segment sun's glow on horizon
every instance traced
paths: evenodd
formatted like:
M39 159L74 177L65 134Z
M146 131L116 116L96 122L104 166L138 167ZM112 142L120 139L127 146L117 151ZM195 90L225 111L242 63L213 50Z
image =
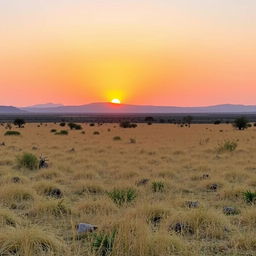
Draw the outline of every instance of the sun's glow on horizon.
M191 106L214 105L226 103L255 105L256 83L256 21L255 17L256 1L250 0L245 1L201 0L192 1L182 0L168 1L164 0L118 1L79 1L65 0L60 6L59 1L14 1L0 1L0 24L6 24L0 27L0 90L0 105L27 106L47 102L59 102L66 105L81 105L93 102L109 102L116 99L126 104Z
M118 99L112 99L111 103L116 104L121 104L121 101Z

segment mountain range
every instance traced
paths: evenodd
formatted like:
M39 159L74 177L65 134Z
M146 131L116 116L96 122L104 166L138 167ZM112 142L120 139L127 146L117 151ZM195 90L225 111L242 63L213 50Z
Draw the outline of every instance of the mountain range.
M75 106L65 106L60 104L56 104L50 103L30 106L21 108L10 106L0 106L0 114L27 114L32 113L51 114L76 113L80 114L103 113L101 114L108 113L164 113L162 114L173 113L256 113L256 105L244 105L226 104L210 106L196 107L187 107L165 106L140 105L120 104L116 104L105 102L100 102L96 103L92 103L83 105Z

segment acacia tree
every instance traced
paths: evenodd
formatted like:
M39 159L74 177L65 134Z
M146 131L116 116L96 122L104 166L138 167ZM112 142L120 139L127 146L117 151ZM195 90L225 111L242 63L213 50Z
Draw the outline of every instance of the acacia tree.
M19 127L20 129L24 124L25 126L25 120L20 118L18 118L14 120L13 124Z
M235 119L233 125L234 127L240 130L243 130L248 128L249 121L248 120L246 117L241 116L241 117Z

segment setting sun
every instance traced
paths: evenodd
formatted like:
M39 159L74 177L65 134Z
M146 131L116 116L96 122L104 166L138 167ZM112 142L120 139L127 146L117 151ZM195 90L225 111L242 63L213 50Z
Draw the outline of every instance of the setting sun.
M119 99L114 99L110 102L116 104L120 104L121 103Z

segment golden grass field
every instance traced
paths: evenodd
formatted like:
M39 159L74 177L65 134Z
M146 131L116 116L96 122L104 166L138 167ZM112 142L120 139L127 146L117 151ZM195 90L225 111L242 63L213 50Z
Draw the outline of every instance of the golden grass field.
M67 136L55 135L49 131L52 129L63 130L58 124L41 125L35 124L26 124L24 128L12 128L21 132L21 136L4 136L6 129L0 125L0 143L5 141L5 146L0 146L0 255L63 255L86 256L107 255L118 256L217 255L256 255L256 206L245 202L243 194L246 190L256 191L256 126L240 132L228 124L214 125L193 125L189 128L170 124L139 124L137 128L125 129L116 124L106 124L92 127L82 123L84 133L72 129ZM24 152L32 153L38 157L42 154L49 159L49 169L31 170L17 167L16 158ZM133 188L137 196L132 202L121 205L115 204L108 193L115 189ZM99 226L97 231L78 237L74 226L79 223L89 223ZM94 246L95 238L101 234L108 239L114 233L111 255L102 249L106 245ZM217 147L226 140L236 141L238 146L234 152L218 152ZM59 188L63 193L63 198L55 199L45 195L52 188ZM235 207L240 212L235 215L225 215L222 207ZM152 182L162 182L164 187L159 191L153 192ZM185 201L199 201L199 208L189 208ZM149 179L149 183L138 186L138 182L143 179ZM217 190L213 191L209 188L211 184L218 184ZM182 227L181 232L175 231L178 222ZM20 177L20 182L14 184L13 177ZM120 136L122 140L113 140L113 136ZM130 143L131 138L135 139L137 143ZM208 174L210 178L202 178L204 174ZM93 135L96 130L99 134Z

